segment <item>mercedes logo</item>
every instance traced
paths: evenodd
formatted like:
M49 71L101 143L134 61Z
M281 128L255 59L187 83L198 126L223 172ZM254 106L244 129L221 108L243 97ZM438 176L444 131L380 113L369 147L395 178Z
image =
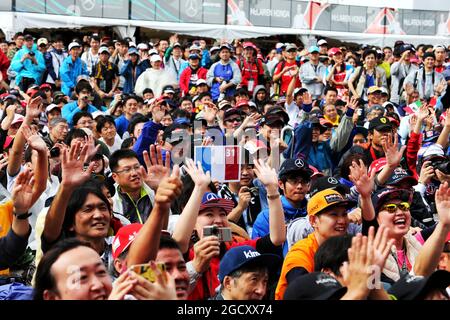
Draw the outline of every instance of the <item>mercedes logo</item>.
M81 4L84 10L89 11L90 11L95 7L96 1L97 0L83 0Z
M337 179L333 177L329 177L328 180L329 183L332 184L338 184L338 183Z
M303 167L304 167L304 163L302 159L296 159L295 161L295 165L300 168Z
M184 2L185 4L185 11L187 16L191 17L191 18L196 16L198 14L199 10L199 8L201 4L199 0L188 0Z

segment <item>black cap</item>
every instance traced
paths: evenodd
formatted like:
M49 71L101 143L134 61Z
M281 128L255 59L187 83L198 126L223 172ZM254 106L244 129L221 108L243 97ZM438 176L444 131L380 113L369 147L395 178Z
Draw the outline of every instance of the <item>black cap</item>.
M436 59L435 54L432 52L425 52L422 58L422 60L423 62L426 58L431 57L434 59Z
M413 54L415 52L415 48L410 44L404 44L399 47L399 53L402 54L406 51L410 50Z
M362 126L356 126L355 129L356 130L356 134L362 134L366 139L368 136L368 129Z
M280 168L279 174L279 178L288 174L293 173L297 173L304 176L305 176L309 181L311 177L313 173L313 172L309 167L307 163L302 159L286 159L282 164Z
M289 116L283 108L275 106L269 109L262 118L261 121L262 124L267 124L269 125L276 122L281 120L285 126L289 121Z
M404 169L399 167L398 169L397 167L389 178L386 183L386 185L391 186L398 186L400 183L405 182L409 183L411 187L417 185L418 181L416 178L411 175L405 170Z
M411 202L413 193L407 189L400 189L392 187L390 188L386 188L380 189L373 193L371 198L376 214L379 212L383 204L390 200L399 199L406 202Z
M345 194L349 193L350 190L342 184L336 178L328 176L321 176L323 177L319 177L312 182L310 189L310 195L311 197L315 195L317 193L326 189L331 189L335 190L341 194L341 195L345 196Z
M389 119L383 116L381 117L377 117L373 119L369 122L369 131L374 130L380 131L386 129L392 129L392 125L389 120Z
M426 294L433 290L433 289L444 290L450 285L450 272L443 270L434 271L430 276L426 277L408 275L404 277L399 280L388 290L389 294L393 295L399 300L423 300Z
M24 36L24 39L25 41L34 40L33 36L29 34L28 34Z
M241 117L243 113L240 109L234 108L232 108L234 107L227 109L224 114L223 118L224 120L228 118L232 115L236 115L234 114L241 115Z
M347 291L347 288L343 287L335 278L325 273L319 272L314 272L300 276L293 281L288 285L284 295L283 300L338 300L344 296Z

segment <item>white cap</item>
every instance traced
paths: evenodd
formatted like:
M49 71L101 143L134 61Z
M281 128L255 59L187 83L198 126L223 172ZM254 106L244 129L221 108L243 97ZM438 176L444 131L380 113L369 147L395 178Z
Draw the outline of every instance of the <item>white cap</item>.
M15 123L23 122L25 118L25 117L19 114L15 113L14 116L14 118L11 124L12 125L17 124Z
M197 45L194 44L190 46L189 51L195 50L202 51L201 47Z
M41 38L37 40L37 45L40 46L42 44L48 45L46 44L48 44L48 40L45 38Z
M135 42L130 41L129 43L129 47L136 47L136 46Z
M150 57L150 62L162 61L161 56L160 58L159 54L155 54Z
M277 49L281 48L284 44L279 42L279 43L276 44L275 48Z
M158 51L156 49L152 49L150 50L149 51L149 55L151 56L156 54L157 55L158 55Z
M137 45L137 49L140 50L148 50L148 45L144 43L140 43Z
M328 44L326 40L324 39L322 39L318 41L317 44L319 46L326 44Z
M52 103L53 104L50 104L47 106L45 111L47 112L45 113L48 113L52 111L54 108L55 110L55 108L60 110L61 112L61 108L57 105Z
M109 54L109 52L108 47L102 46L99 48L99 54L103 53L105 52Z
M68 51L70 51L74 48L77 47L81 47L81 46L80 44L76 42L71 42L73 43L70 43L68 47Z
M207 84L207 81L204 79L198 79L196 82L196 86L198 86L202 84Z
M423 146L419 151L418 155L420 156L422 153L422 157L425 158L429 156L435 155L438 156L444 156L445 154L441 146L435 143L424 148Z

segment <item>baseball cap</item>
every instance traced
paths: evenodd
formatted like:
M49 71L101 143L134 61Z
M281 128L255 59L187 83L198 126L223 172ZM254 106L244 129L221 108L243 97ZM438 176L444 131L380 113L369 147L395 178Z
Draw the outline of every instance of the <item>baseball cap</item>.
M156 49L152 49L150 50L149 51L149 56L151 56L159 53L158 52Z
M403 277L396 282L391 287L388 291L388 293L394 296L399 300L423 300L424 296L432 290L435 289L445 290L450 284L450 272L443 270L437 270L427 277L418 276L414 276L409 274Z
M128 54L130 55L132 54L139 55L138 50L134 47L130 47L128 50Z
M306 90L308 89L301 87L303 88L295 88L293 93L294 97L299 94L301 95L309 90Z
M309 199L307 206L307 213L311 216L319 214L325 210L334 207L339 206L343 206L349 209L354 207L356 203L353 201L345 199L342 194L335 190L331 189L326 189L316 193L316 194Z
M72 49L77 47L79 48L82 46L77 42L71 42L68 47L68 51L71 51Z
M376 92L380 92L381 94L382 90L380 87L376 86L372 86L370 87L369 88L367 92L367 94L371 94Z
M193 51L195 50L200 51L202 50L200 46L199 46L194 43L194 44L191 45L189 49L189 51Z
M222 283L225 277L231 274L235 271L245 267L253 266L258 267L263 266L267 267L271 272L275 271L281 262L281 258L274 254L260 254L256 249L252 247L247 245L243 245L232 248L226 252L220 262L219 271L219 281Z
M249 100L243 99L239 101L235 106L235 108L240 108L244 106L249 106Z
M300 276L290 283L287 287L284 295L283 300L338 300L347 293L347 288L342 286L334 277L322 272L313 272Z
M293 50L297 50L297 46L296 45L292 43L293 44L288 44L286 47L286 51L289 51L295 49Z
M318 46L322 46L323 45L328 44L326 40L324 39L320 39L317 43Z
M251 42L245 42L243 44L243 48L245 49L247 48L251 48L255 50L258 48Z
M112 254L114 259L117 259L132 243L135 239L143 224L137 223L133 223L124 226L119 229L112 243Z
M225 108L227 106L232 107L231 102L227 101L229 100L224 99L222 100L218 103L218 107L220 111L221 110ZM198 87L198 84L197 85Z
M411 175L404 169L400 167L399 167L395 169L394 170L392 174L389 178L386 183L386 185L391 186L397 186L401 183L404 182L408 183L412 186L410 187L417 185L418 181L416 178Z
M422 150L419 150L419 156L421 155L425 160L425 158L429 158L432 156L444 156L445 154L443 148L438 144L435 143L428 146Z
M317 193L326 189L332 189L337 191L341 194L344 195L350 191L342 185L335 177L325 176L321 176L316 179L311 183L310 192L309 192L311 197L313 196Z
M236 108L230 108L226 110L224 114L224 120L229 118L231 116L236 114L241 115L242 115L242 111Z
M174 86L168 85L163 88L163 93L175 93L175 91L173 87Z
M11 124L12 125L19 123L22 123L24 120L25 119L24 116L23 116L19 114L15 113L14 116L13 120Z
M203 85L201 84L207 85L207 81L204 79L198 79L196 82L196 86L198 86Z
M181 44L177 42L177 44L176 42L173 46L173 48L178 47L182 48L181 47Z
M24 39L25 41L34 40L33 36L29 34L25 34L27 35L24 35Z
M150 57L150 62L162 61L161 57L157 54L153 55Z
M108 47L102 46L99 48L99 54L105 53L109 54L109 52Z
M381 94L389 95L389 94L388 90L384 87L380 87L381 91Z
M54 109L59 109L61 112L61 108L57 105L52 103L53 104L49 104L46 108L45 112L48 113L52 111Z
M369 126L368 130L370 131L375 129L375 130L379 131L385 129L392 129L392 126L390 122L386 117L382 116L383 117L377 117L373 119L369 122Z
M396 199L400 199L403 201L410 202L412 198L412 194L411 190L394 188L390 188L385 188L379 189L373 193L371 198L376 214L380 211L381 206L385 203L390 200Z
M289 122L289 116L284 110L282 107L275 106L275 107L270 108L262 118L261 121L262 124L267 124L269 125L273 123L277 120L281 120L285 125Z
M305 162L303 159L286 159L282 164L280 167L279 175L279 179L284 176L291 173L299 173L297 174L302 175L305 177L309 180L313 172Z
M43 89L47 88L52 89L52 86L48 83L44 83L38 88L42 90Z
M218 46L214 46L210 48L209 52L212 53L219 50L220 48Z
M63 92L59 91L55 91L53 94L53 98L56 99L58 97L65 96L65 94Z
M339 53L343 53L342 52L339 48L335 47L334 47L328 50L328 56L333 56Z
M44 44L47 45L48 44L48 40L45 38L41 38L37 40L37 46L41 46L39 45Z
M363 126L356 126L355 129L356 130L356 134L362 134L366 139L368 135L368 129Z
M385 157L381 157L372 162L368 170L368 175L371 176L375 173L377 173L381 171L387 164L387 161Z
M200 59L200 56L196 53L192 53L191 55L190 53L188 59Z
M310 46L308 50L309 53L313 53L314 52L319 53L320 50L319 49L317 46Z
M233 51L232 50L231 46L227 43L224 43L220 45L219 48L220 52L222 49L228 49L229 51Z
M233 210L234 206L235 206L233 201L228 199L221 198L216 194L211 192L207 192L203 195L200 207L199 212L208 208L221 208L225 210L227 214Z
M148 50L148 45L145 43L140 43L137 45L137 49L140 50Z

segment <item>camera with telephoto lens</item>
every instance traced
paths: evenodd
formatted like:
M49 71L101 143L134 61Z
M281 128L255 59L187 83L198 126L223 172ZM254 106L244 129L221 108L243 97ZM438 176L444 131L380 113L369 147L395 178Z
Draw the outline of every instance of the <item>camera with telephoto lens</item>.
M213 235L218 237L219 241L223 242L227 242L232 241L232 237L231 228L224 227L210 226L205 226L203 230L203 235L204 237Z
M450 174L450 159L447 157L441 157L433 159L432 158L430 166L432 166L434 170L439 170L443 173L446 174Z

